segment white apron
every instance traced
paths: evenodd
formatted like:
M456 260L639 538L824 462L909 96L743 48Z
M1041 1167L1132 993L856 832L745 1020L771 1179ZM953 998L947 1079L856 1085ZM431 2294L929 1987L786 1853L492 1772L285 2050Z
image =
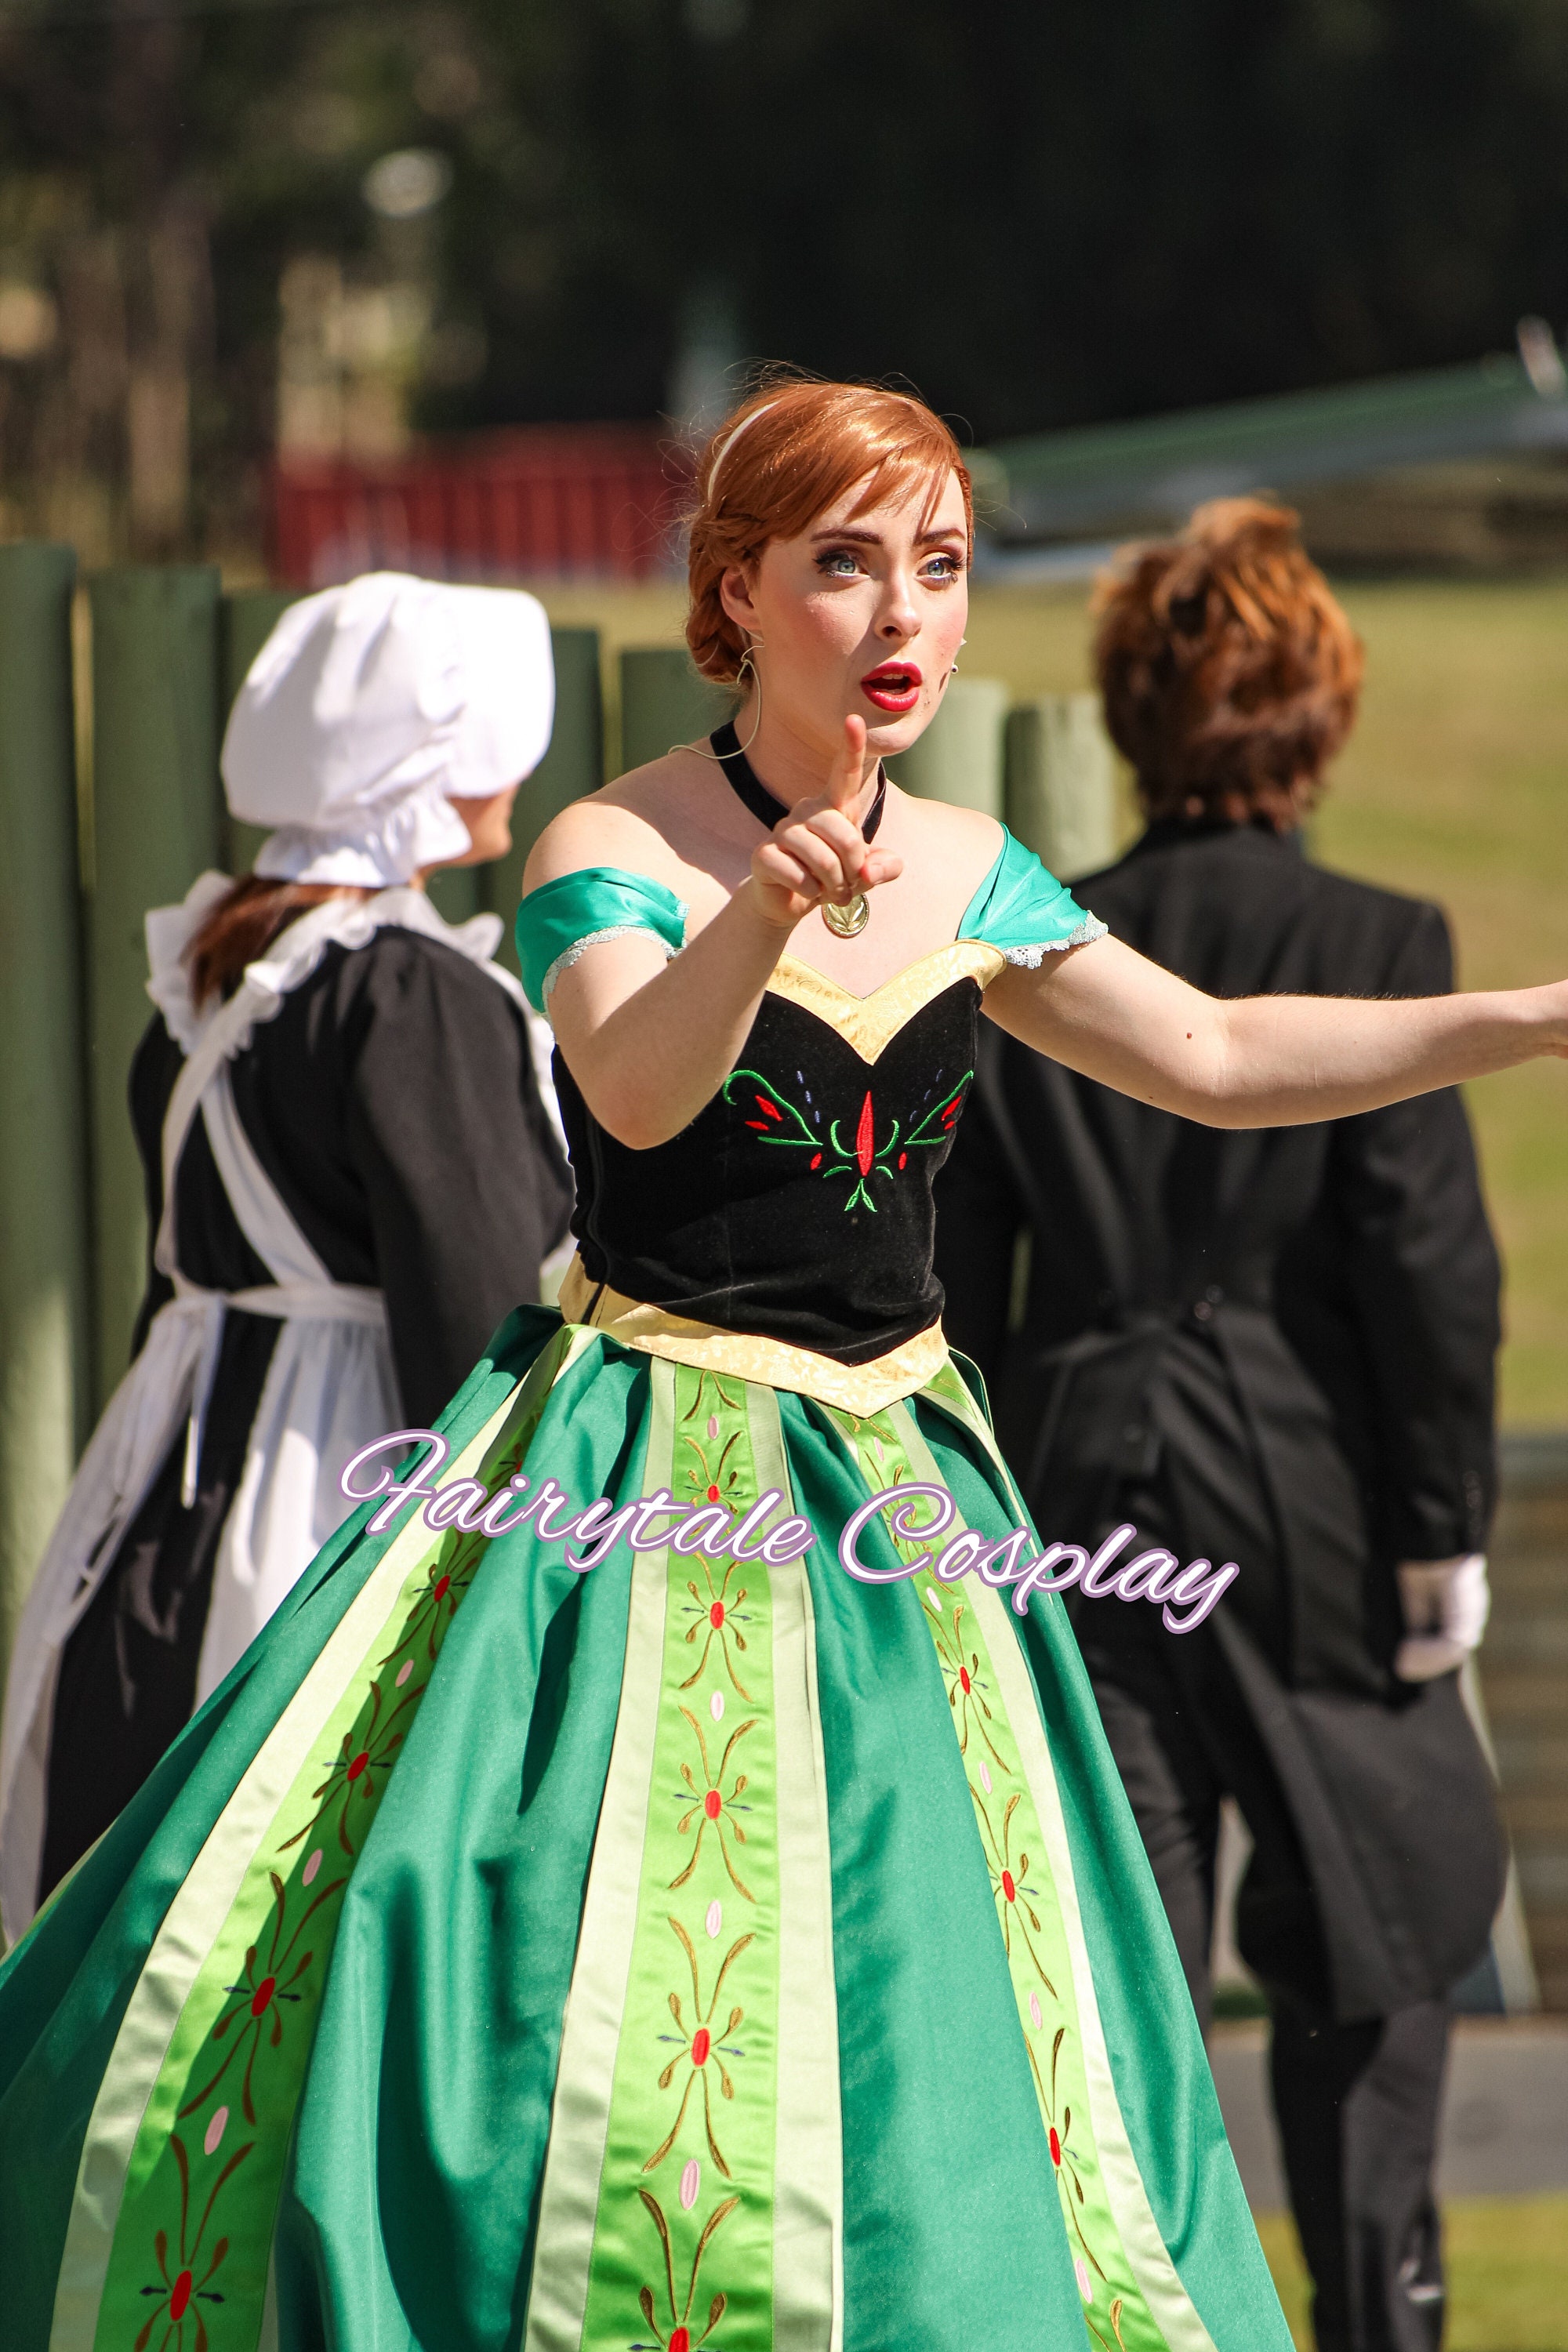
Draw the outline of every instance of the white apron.
M227 1002L204 1013L193 1005L182 960L184 947L229 881L204 874L182 904L147 916L152 995L187 1057L171 1097L163 1133L163 1212L153 1259L176 1293L153 1318L142 1350L115 1391L83 1456L23 1612L8 1677L0 1747L0 1921L13 1941L34 1916L45 1823L48 1750L59 1658L184 1424L185 1436L182 1500L194 1500L207 1402L228 1307L277 1318L280 1328L247 1443L244 1470L219 1538L195 1690L199 1705L222 1681L329 1536L353 1507L338 1482L354 1452L403 1422L381 1291L334 1282L278 1194L244 1132L233 1098L228 1064L335 943L358 948L386 924L435 936L481 965L522 1005L519 985L491 961L502 927L493 915L447 927L421 891L399 887L366 901L330 900L287 929ZM178 1157L198 1110L237 1222L273 1282L227 1294L195 1286L174 1263L174 1202ZM529 1023L536 1074L542 1055L534 1015Z

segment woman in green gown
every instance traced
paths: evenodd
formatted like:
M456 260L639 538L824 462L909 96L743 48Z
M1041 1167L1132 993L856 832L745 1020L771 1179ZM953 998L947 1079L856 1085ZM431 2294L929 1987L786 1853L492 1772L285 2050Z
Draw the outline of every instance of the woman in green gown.
M12 2352L1288 2352L1168 1931L1050 1576L1070 1542L1038 1564L974 1388L944 1348L931 1265L931 1183L968 1088L979 1009L1075 1067L1192 1116L1240 1125L1340 1115L1568 1043L1565 990L1397 1003L1207 1000L1112 941L992 819L904 797L878 768L931 719L962 643L971 535L968 482L946 428L903 395L796 383L760 393L713 439L692 531L690 645L706 672L740 682L738 722L565 811L536 847L518 929L526 983L550 1012L577 1177L579 1256L557 1312L521 1307L441 1420L440 1502L374 1498L348 1523L0 1970L0 2310ZM1133 1607L1170 1591L1168 1554L1118 1572Z

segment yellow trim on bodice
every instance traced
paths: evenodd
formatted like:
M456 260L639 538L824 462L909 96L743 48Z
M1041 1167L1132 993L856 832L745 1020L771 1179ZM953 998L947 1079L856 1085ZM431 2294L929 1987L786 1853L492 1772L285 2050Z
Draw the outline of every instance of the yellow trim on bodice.
M863 1417L921 1390L948 1361L948 1349L940 1322L864 1365L846 1365L816 1351L779 1340L723 1328L675 1315L591 1282L579 1256L574 1255L561 1284L560 1307L566 1322L595 1328L623 1345L663 1358L813 1398Z
M959 981L972 977L983 992L1005 969L1006 960L1001 950L979 940L957 940L918 960L865 997L855 995L813 967L787 956L779 960L766 991L797 1004L836 1031L868 1065L874 1064L895 1036L925 1006Z

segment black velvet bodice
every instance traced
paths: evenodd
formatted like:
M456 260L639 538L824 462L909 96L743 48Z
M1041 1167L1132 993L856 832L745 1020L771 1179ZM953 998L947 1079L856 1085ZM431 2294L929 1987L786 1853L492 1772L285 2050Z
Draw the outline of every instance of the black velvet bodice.
M869 1042L870 1060L848 1038L862 1003L808 974L800 989L769 988L735 1070L692 1123L663 1145L639 1151L620 1144L593 1119L558 1052L553 1067L579 1191L573 1223L588 1278L672 1314L808 1348L848 1364L865 1363L931 1326L942 1313L942 1291L933 1274L933 1178L944 1160L973 1076L981 989L977 978L938 956L901 975L866 1004L899 990L915 1007L889 1037Z

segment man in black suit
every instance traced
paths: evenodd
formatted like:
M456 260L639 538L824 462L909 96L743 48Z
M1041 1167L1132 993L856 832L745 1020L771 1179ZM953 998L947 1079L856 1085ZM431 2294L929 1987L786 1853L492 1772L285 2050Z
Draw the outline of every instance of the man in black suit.
M1179 1635L1151 1607L1076 1599L1081 1647L1205 2024L1219 1801L1233 1795L1255 1840L1237 1908L1238 1946L1271 1998L1273 2091L1293 2205L1313 2283L1320 2352L1436 2352L1444 2315L1438 2224L1430 2182L1452 1987L1484 1951L1504 1869L1489 1776L1460 1698L1457 1669L1485 1623L1485 1544L1494 1498L1493 1360L1499 1336L1499 1273L1464 1108L1456 1091L1321 1125L1240 1133L1201 1127L1117 1095L988 1030L973 1100L937 1194L947 1333L987 1374L1000 1435L1043 1538L1092 1544L1131 1521L1140 1542L1241 1569L1212 1618ZM1110 732L1132 763L1149 829L1119 865L1072 887L1117 936L1214 994L1425 995L1452 987L1451 946L1438 908L1322 871L1303 856L1298 826L1354 716L1362 649L1281 509L1236 499L1201 509L1180 540L1145 551L1102 593L1097 653Z

